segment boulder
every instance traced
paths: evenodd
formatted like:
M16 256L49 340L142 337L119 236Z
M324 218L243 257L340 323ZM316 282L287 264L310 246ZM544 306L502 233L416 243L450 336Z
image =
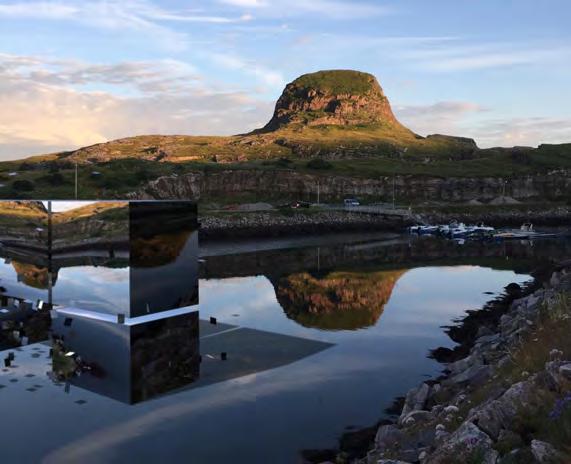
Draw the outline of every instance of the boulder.
M425 462L429 464L448 464L452 462L469 462L477 456L479 458L478 462L484 464L495 464L498 458L498 453L492 447L493 444L491 438L471 422L464 422L455 432L448 437L445 441Z
M491 437L495 440L497 440L502 429L509 429L510 426L520 407L528 406L536 392L536 387L534 383L535 377L528 380L517 383L513 385L502 395L497 399L489 401L472 409L468 414L468 421L472 422Z
M459 360L451 363L447 366L448 370L454 375L458 374L473 366L478 366L483 364L483 360L481 356L472 354L464 358Z
M530 445L531 451L534 457L539 464L550 464L554 463L561 462L563 458L561 454L549 443L538 440L532 440Z
M443 383L450 385L472 385L476 386L481 385L487 381L491 376L493 371L491 365L474 365L464 371L445 380Z
M427 383L422 383L418 388L414 388L409 391L406 396L405 403L399 420L400 425L404 419L410 412L423 410L430 393L431 388Z
M404 436L403 432L393 424L380 426L378 430L375 439L375 445L378 451L382 451L388 449L394 448L395 446L399 445Z
M559 374L564 378L569 381L571 381L571 362L570 364L569 362L564 364L559 367Z
M482 327L479 327L476 337L477 338L488 335L493 335L494 333L491 329L485 326L480 326Z

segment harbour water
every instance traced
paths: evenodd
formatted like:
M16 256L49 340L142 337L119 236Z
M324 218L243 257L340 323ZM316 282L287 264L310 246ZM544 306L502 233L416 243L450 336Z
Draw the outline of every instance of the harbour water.
M571 246L567 241L475 243L462 246L442 239L366 235L323 240L323 244L298 242L294 246L233 243L207 244L200 249L201 257L198 304L149 317L147 326L127 323L119 328L103 318L82 321L63 312L24 346L19 346L3 331L1 358L14 354L14 361L0 372L0 402L5 425L1 439L3 462L101 462L284 463L299 462L301 450L334 447L342 432L373 424L385 416L392 401L425 378L435 376L445 367L427 356L432 348L455 346L441 328L500 294L508 283L526 283L536 267L558 260ZM62 265L52 291L62 296L88 294L91 300L117 300L130 264L97 262L76 267ZM8 290L17 289L33 300L43 296L41 265L34 270L16 265L14 259L4 255L0 267L0 284ZM66 377L49 341L56 331L66 344L74 344L97 359L85 370ZM94 281L108 283L108 294L93 294ZM144 356L161 353L150 369ZM170 368L185 357L185 370Z

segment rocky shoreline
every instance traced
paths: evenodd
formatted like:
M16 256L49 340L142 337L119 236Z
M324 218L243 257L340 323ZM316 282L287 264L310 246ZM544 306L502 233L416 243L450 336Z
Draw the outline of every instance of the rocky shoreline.
M435 355L448 361L446 369L440 378L425 382L408 392L402 403L397 403L400 413L393 422L385 421L372 429L364 430L361 434L374 438L359 458L343 450L343 439L347 445L348 436L341 440L342 451L322 462L370 464L416 464L483 463L487 464L536 463L571 463L571 332L571 261L558 266L554 272L536 276L534 283L523 289L513 283L506 288L507 294L481 311L471 312L458 326L447 328L454 341L461 341L458 349Z
M199 234L202 240L211 240L231 238L272 237L359 231L380 231L401 232L409 226L418 223L447 223L453 220L468 223L477 223L482 222L497 227L518 226L528 221L539 226L559 226L571 224L571 208L561 207L539 211L525 211L515 210L507 211L447 213L435 212L428 212L421 214L414 214L409 217L387 217L362 213L354 213L342 211L322 211L309 214L296 212L285 214L277 214L273 212L253 212L218 215L201 214L199 220L201 225Z
M200 227L200 239L215 239L236 238L271 237L358 231L401 231L414 221L397 218L388 219L379 216L339 211L324 211L310 214L296 213L286 215L263 212L249 213L221 217L215 216L203 215L199 217Z

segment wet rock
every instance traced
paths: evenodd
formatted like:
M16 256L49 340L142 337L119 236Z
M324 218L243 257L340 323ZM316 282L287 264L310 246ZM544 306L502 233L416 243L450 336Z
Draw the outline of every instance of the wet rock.
M448 464L451 462L469 462L477 455L480 463L487 464L495 464L498 458L498 453L492 447L492 439L471 422L465 422L453 433L446 440L425 462L429 464Z
M549 443L537 440L532 440L530 448L533 455L536 460L539 464L549 464L557 462L561 462L563 456Z

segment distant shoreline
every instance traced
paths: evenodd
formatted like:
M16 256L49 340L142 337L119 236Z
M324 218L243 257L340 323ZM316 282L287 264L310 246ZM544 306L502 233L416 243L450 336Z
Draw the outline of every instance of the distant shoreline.
M453 220L468 223L483 223L496 227L518 227L523 223L530 222L537 226L552 227L571 227L571 212L569 208L560 207L537 211L525 211L515 210L486 212L480 211L472 213L467 211L457 213L451 212L429 212L405 218L388 218L379 216L338 211L326 211L309 214L294 212L286 215L264 212L235 213L224 215L213 215L208 213L202 213L199 218L200 226L199 236L201 240L222 240L238 238L268 238L310 235L314 234L318 235L342 232L403 232L408 226L418 223L448 223Z

